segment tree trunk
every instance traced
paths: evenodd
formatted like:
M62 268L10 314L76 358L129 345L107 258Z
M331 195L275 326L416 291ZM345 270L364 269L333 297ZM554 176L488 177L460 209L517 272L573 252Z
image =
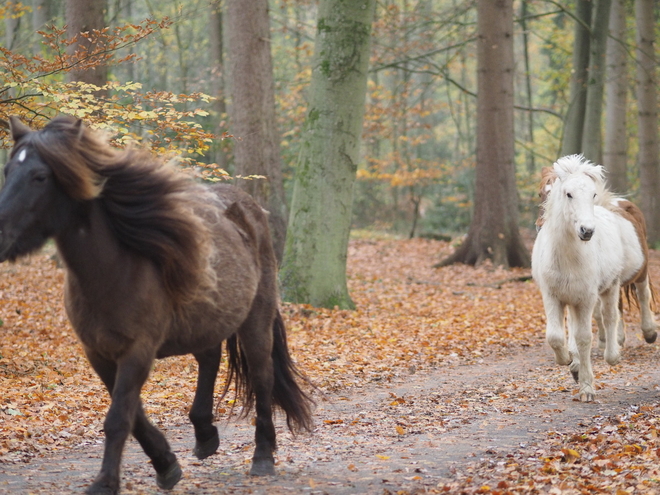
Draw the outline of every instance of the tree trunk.
M65 7L65 14L67 25L67 38L71 39L76 37L76 42L68 46L68 52L71 56L76 52L90 52L94 46L80 33L90 33L96 30L102 30L105 26L106 0L66 0ZM82 69L75 67L67 74L67 81L79 81L100 87L106 84L108 77L107 65L100 64L90 69Z
M592 27L592 35L590 43L589 74L589 80L587 86L587 94L583 135L582 142L582 152L587 159L597 163L602 163L602 114L606 59L605 60L611 5L611 0L597 0Z
M17 9L19 2L14 0L7 0L5 6L7 12L5 15L5 48L9 50L16 50L16 42L18 37L19 27L23 16L13 14Z
M223 38L223 18L221 0L216 0L209 5L209 40L211 71L211 95L215 97L214 106L216 114L213 122L214 131L217 135L221 135L226 130L226 123L225 119L227 110L225 98L224 77ZM219 165L222 169L226 170L227 166L227 155L222 141L218 141L212 145L212 160Z
M518 228L518 199L515 178L514 149L514 105L513 80L514 74L513 37L513 0L477 0L477 154L474 214L467 237L457 251L437 266L443 266L457 262L475 265L489 259L495 264L507 267L530 267L530 256L522 241Z
M309 108L305 125L300 156L297 165L288 235L281 275L284 300L321 307L354 308L348 292L346 278L347 247L351 223L353 188L357 166L365 105L370 49L370 37L376 0L321 0L318 15Z
M525 81L526 99L526 106L533 109L532 74L530 63L528 31L526 18L528 14L528 0L522 0L520 6L520 23L522 31L524 66L525 72L524 77ZM526 114L527 120L527 137L528 145L526 153L527 170L530 175L536 172L534 152L534 112L530 110Z
M592 4L591 0L576 0L574 44L570 85L570 104L566 117L563 131L561 153L562 155L575 154L581 152L587 92L586 87L588 79L590 32Z
M640 207L646 218L648 239L652 246L660 242L660 174L658 130L657 73L657 63L654 44L655 40L654 5L654 0L635 0L635 12L637 28L637 89L638 111L639 160L640 180Z
M624 194L628 191L627 170L627 139L626 116L628 83L627 74L626 21L625 8L622 0L613 0L610 15L610 36L607 42L607 60L606 103L605 136L603 147L603 164L607 170L609 187L618 194Z
M270 213L269 220L274 247L279 262L282 258L286 233L287 210L282 179L280 149L280 137L277 131L276 121L268 7L268 0L228 0L226 4L226 26L230 73L230 87L232 99L230 110L230 132L235 138L234 149L235 173L242 176L261 175L266 179L240 180L239 185L250 194Z
M43 37L37 33L37 31L44 30L48 22L52 21L51 4L51 0L32 0L32 28L35 36L34 40L33 49L35 54L40 54L45 48L43 44Z

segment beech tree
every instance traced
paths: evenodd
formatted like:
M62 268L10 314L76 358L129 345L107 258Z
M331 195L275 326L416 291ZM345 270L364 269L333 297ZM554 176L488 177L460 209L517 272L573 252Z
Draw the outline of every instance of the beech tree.
M561 155L575 154L582 152L582 141L587 94L586 87L588 78L590 36L590 30L592 11L592 0L576 0L574 17L575 21L572 66L570 82L570 101L563 129L561 149Z
M74 42L68 46L67 52L72 56L77 52L91 53L94 42L94 32L100 32L105 26L105 13L107 6L106 0L66 0L65 7L67 27L67 37ZM77 81L95 85L99 88L106 84L108 77L108 71L106 63L98 63L92 66L75 65L67 73L67 81Z
M627 172L627 141L628 137L626 116L627 108L628 79L627 72L628 66L627 62L628 52L625 44L626 34L626 18L623 0L612 0L610 16L610 36L607 41L607 57L606 100L605 137L603 145L603 164L608 171L608 182L611 189L617 193L622 194L626 193L628 189Z
M227 51L230 65L230 88L232 100L229 131L234 137L235 174L243 176L260 175L266 178L240 181L239 185L256 199L266 209L270 212L269 221L273 238L273 243L278 260L281 261L286 234L287 210L282 180L279 136L276 123L268 9L268 0L228 0L226 6Z
M582 152L586 158L598 163L602 163L602 115L605 73L605 55L607 43L611 4L611 0L598 0L595 5L591 33L586 104L585 108L584 127L582 138Z
M637 30L637 90L638 110L639 164L640 186L640 207L646 218L648 239L651 244L660 243L660 148L658 134L657 67L658 62L655 53L655 41L654 0L635 0L635 11Z
M477 141L474 213L467 237L454 253L436 266L443 266L457 262L474 265L489 259L495 264L507 267L526 267L530 265L530 256L522 241L518 228L518 199L515 178L514 149L514 109L513 76L514 72L513 39L513 1L477 0Z
M346 283L346 261L351 220L353 189L356 173L364 113L370 49L370 37L376 0L321 0L318 15L309 106L306 119L300 156L297 164L284 260L281 272L282 296L287 301L310 304L319 307L354 308Z

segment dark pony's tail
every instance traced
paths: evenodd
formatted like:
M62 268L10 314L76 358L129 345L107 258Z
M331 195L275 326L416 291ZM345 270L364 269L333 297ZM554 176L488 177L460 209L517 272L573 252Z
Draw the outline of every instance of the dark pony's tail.
M285 326L281 314L277 311L273 324L273 341L272 356L274 376L274 383L272 397L274 406L281 408L286 414L288 428L294 433L302 431L312 431L313 423L311 410L314 402L299 386L297 380L309 383L308 379L299 371L293 362L289 353ZM233 381L236 391L236 397L243 400L242 418L247 416L254 406L255 400L255 394L249 378L249 372L246 358L239 342L238 335L234 334L226 342L228 357L228 377L221 397L226 395Z

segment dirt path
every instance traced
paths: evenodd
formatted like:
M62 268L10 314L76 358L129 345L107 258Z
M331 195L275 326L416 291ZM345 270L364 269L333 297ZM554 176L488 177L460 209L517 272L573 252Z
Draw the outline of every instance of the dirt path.
M197 461L191 453L193 429L187 424L167 428L167 434L184 468L184 477L171 494L236 493L327 493L331 494L382 493L409 493L426 490L440 490L469 464L479 459L502 458L524 450L534 456L534 445L544 441L549 433L578 431L605 417L624 413L643 404L657 402L659 398L660 370L656 365L659 347L644 345L634 334L627 345L624 362L613 369L606 365L598 351L594 351L594 365L598 394L596 403L582 404L574 399L575 386L567 370L556 366L541 340L506 359L488 360L468 365L447 365L427 374L413 373L386 383L374 382L373 387L358 389L345 396L328 396L319 401L315 416L317 427L313 435L294 438L279 425L278 476L264 479L251 478L246 473L252 449L253 427L246 422L220 423L221 451L207 460ZM27 463L0 464L0 493L81 493L99 468L102 446L100 436L96 444L84 446L50 457L36 458ZM125 454L122 493L158 493L152 471L136 443L131 441Z

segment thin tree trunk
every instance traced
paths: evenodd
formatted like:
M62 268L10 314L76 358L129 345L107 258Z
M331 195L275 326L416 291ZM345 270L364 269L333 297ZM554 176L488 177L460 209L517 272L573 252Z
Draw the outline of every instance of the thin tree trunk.
M532 76L529 55L529 44L526 18L528 11L528 0L521 0L520 22L523 35L523 48L525 75L526 103L528 108L533 108L533 98L531 78ZM526 154L527 168L529 175L533 174L536 170L535 159L533 151L534 145L534 112L528 110L527 115L527 134L529 146Z
M610 15L610 36L608 39L607 56L606 107L605 130L605 139L603 145L603 164L608 172L608 182L611 189L617 193L622 194L626 193L628 189L627 172L627 135L626 118L628 83L627 72L627 52L625 44L626 36L626 18L623 0L613 0Z
M36 32L42 30L46 27L48 22L52 20L51 7L51 0L32 0L32 28L35 36L34 40L33 49L35 54L39 54L44 50L43 37Z
M570 86L570 103L564 125L561 150L562 155L574 154L582 152L582 141L587 92L586 87L588 79L590 32L592 5L591 0L576 0L574 39L574 45Z
M514 149L514 105L513 4L513 0L477 0L477 154L474 214L467 237L455 253L436 266L443 266L457 262L474 265L490 259L494 264L507 267L529 267L530 256L522 241L518 228L518 199L515 178Z
M660 168L659 158L660 150L658 136L657 68L658 63L655 54L655 43L654 0L635 0L635 12L637 28L637 89L638 111L639 160L640 180L640 207L646 218L648 239L652 246L660 242Z
M282 293L285 300L321 307L351 308L355 306L348 293L346 278L347 249L351 222L353 189L358 160L365 105L370 48L370 37L376 0L347 1L343 0L320 0L309 106L300 154L297 165L285 255L281 273Z
M5 48L9 50L16 50L16 42L18 37L19 27L23 16L16 15L12 15L19 3L14 0L7 0L5 7L7 9L7 13L5 16Z
M223 32L223 18L221 0L216 0L210 4L209 11L209 42L211 65L211 93L216 99L214 102L214 108L217 115L214 120L213 126L216 134L221 135L226 129L225 119L227 110L226 106L224 84ZM213 161L218 164L221 168L226 170L227 166L227 155L224 149L222 142L216 142L213 147Z
M584 126L582 141L582 152L586 158L598 163L602 163L602 115L606 60L606 51L611 5L611 0L597 0L592 27L592 36L590 44L589 75L589 81L587 87L587 95Z
M240 180L238 184L270 212L269 221L278 262L282 260L287 224L287 210L282 179L280 149L280 139L276 123L273 76L268 9L268 0L227 0L225 15L230 72L232 104L230 108L230 132L235 138L234 147L235 173L242 176L260 175L266 179Z

